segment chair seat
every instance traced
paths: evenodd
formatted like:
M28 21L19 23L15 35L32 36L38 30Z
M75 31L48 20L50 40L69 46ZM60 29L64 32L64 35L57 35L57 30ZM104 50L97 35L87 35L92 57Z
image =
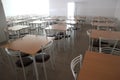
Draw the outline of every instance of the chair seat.
M9 37L9 39L13 39L18 37L18 34L10 34Z
M59 32L58 31L57 36L61 36L63 39L63 37L68 38L71 36L63 33L65 32Z
M38 29L35 27L33 28L28 29L30 30L30 31Z
M41 50L40 50L36 53L41 53L43 51Z
M104 50L103 53L108 54L112 53L111 52L111 50Z
M95 40L94 42L93 40L93 46L95 47L99 47L99 40ZM109 44L108 42L101 42L103 47L104 46L105 46Z
M31 58L27 57L22 57L22 59L24 67L26 67L30 65L31 63L32 65L33 60ZM20 59L16 61L16 66L21 68L22 66Z
M42 56L44 56L44 62L48 61L50 57L50 55L44 53L40 53L40 54L35 56L36 62L38 62L42 63L43 61Z
M47 37L55 37L57 35L53 34L47 34Z
M25 35L30 33L26 32L24 33L20 33L20 35Z
M64 32L58 32L57 35L64 35Z
M116 45L116 48L120 49L120 45ZM113 45L113 44L109 46L111 47L115 46Z
M18 34L9 34L10 37L14 36L18 36Z
M71 29L76 30L80 29L81 28L74 27Z
M23 53L22 52L20 53L21 57L25 57L29 56L29 54ZM19 57L18 55L17 57Z
M69 38L71 36L69 35L65 35L65 38Z
M112 50L112 48L108 48L110 49L106 49L102 50L102 53L109 54L111 54Z
M55 36L54 40L59 40L63 38L63 36Z
M21 51L21 57L25 57L29 56L29 54L23 53Z

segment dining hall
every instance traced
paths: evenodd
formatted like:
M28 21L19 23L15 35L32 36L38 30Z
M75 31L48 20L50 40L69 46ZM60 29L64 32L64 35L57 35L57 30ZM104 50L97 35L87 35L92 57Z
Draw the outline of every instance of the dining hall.
M120 80L120 75L119 77L120 72L119 67L120 69L120 10L120 0L0 0L0 80Z

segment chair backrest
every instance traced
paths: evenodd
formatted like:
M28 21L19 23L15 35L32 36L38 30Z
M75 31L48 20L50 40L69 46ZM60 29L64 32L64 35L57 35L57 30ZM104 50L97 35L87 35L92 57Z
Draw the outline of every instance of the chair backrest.
M99 37L99 52L102 53L100 52L108 53L106 52L111 53L112 53L116 46L118 42L118 40L116 39L111 39ZM111 46L112 45L114 46Z
M41 28L45 28L49 26L47 22L45 22L41 24Z
M86 32L89 37L92 31L92 29L90 29L86 31Z
M52 29L45 29L45 34L48 35L48 34L55 35L56 33L56 31Z
M21 51L10 50L12 49L5 48L5 52L6 51L8 55L15 56L19 56L20 52Z
M52 46L53 42L53 40L51 41L46 45L43 47L42 46L42 51L43 51L50 48Z
M70 65L73 76L75 80L77 79L77 73L75 72L75 68L77 64L79 64L81 69L82 64L82 55L80 53L80 55L76 57L71 61L71 65Z
M116 48L114 48L111 54L114 55L120 56L120 49Z

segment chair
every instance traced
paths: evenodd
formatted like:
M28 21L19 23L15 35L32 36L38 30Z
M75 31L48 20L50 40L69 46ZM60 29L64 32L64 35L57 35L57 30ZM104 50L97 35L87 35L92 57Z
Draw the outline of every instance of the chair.
M67 34L63 32L57 32L59 33L55 34L61 38L69 38L70 36L70 34Z
M115 55L120 56L120 42L119 40L117 44L111 53L113 55ZM111 45L109 46L112 47L115 45L113 44Z
M89 37L92 31L92 29L88 29L86 32Z
M38 33L43 34L41 35L45 34L45 28L48 27L48 23L43 21L43 23L39 24L38 27Z
M5 48L5 50L7 52L7 56L10 62L11 68L14 70L15 70L15 74L17 71L16 70L15 64L16 64L16 66L23 69L23 75L24 75L24 78L25 80L28 80L26 79L25 67L29 66L30 64L32 64L33 60L28 55L23 55L23 53L20 52L20 51L15 51L7 48ZM15 64L14 63L13 57L17 57L18 58L19 57L19 59L15 62ZM15 75L16 75L16 74Z
M51 64L53 69L54 69L53 65L55 61L54 58L54 54L53 56L51 51L53 50L50 51L47 50L49 49L50 50L51 46L52 48L53 41L52 41L49 43L44 47L42 47L42 50L38 51L37 55L35 57L36 62L39 63L43 63L43 67L45 76L45 79L47 80L47 75L45 66L45 62L46 62L50 59Z
M108 26L97 26L97 30L101 30L108 31L112 31L112 28ZM106 22L106 24L107 24L107 23Z
M111 53L113 55L115 55L120 56L120 49L116 48L115 47Z
M29 26L29 34L36 34L37 29L36 24L30 23L29 24L30 28Z
M56 32L54 30L50 29L45 29L45 33L46 37L56 37Z
M29 29L27 28L22 28L24 29L20 29L19 32L19 36L20 38L25 36L25 35L29 34Z
M80 55L76 57L71 61L71 65L70 65L73 76L75 80L77 80L77 72L76 74L75 69L78 63L79 64L81 69L82 64L82 55L80 53Z
M14 31L10 30L8 30L9 39L15 39L19 38L18 33Z
M79 19L79 23L83 25L86 23L86 16L81 16Z
M116 46L118 42L118 40L113 40L105 38L100 37L99 40L99 52L102 53L110 54L114 51L115 51ZM102 41L107 42L109 43L107 45L103 45L102 42ZM111 46L112 45L114 46Z
M89 48L89 50L92 45L92 49L91 50L95 49L93 50L98 51L99 51L99 39L95 39L93 40L92 38L91 40L89 36ZM86 31L87 35L90 36L91 33L92 31L92 29L90 29ZM101 44L104 45L108 45L108 42L104 41L101 41Z
M45 33L46 37L53 37L54 39L53 38L54 46L58 46L55 48L58 48L59 51L60 47L59 49L60 41L60 40L64 38L64 33L59 31L59 30L50 29L50 25L48 28L49 29L45 29Z

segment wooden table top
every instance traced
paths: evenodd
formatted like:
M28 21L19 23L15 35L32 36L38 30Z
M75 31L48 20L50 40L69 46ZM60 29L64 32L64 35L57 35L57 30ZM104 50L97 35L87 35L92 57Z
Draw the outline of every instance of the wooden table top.
M56 25L51 25L51 26L44 28L47 29L51 29L56 30L65 31L70 28L68 27L70 26L68 26L65 24L54 24Z
M33 21L29 23L36 24L41 24L46 22L48 21L44 21L36 20L37 21Z
M97 17L93 17L92 22L114 22L114 19L112 18L99 16Z
M16 26L8 27L8 30L16 31L24 28L28 28L30 26L22 25L14 25Z
M78 21L76 20L66 20L65 23L68 24L73 24L73 25L78 23Z
M109 23L111 22L106 23L108 22L92 22L91 25L94 26L99 27L97 26L109 27L116 27L116 24L113 22Z
M27 35L22 38L18 39L17 39L2 46L3 47L4 47L14 50L18 50L25 53L33 55L36 54L37 51L41 50L42 46L44 46L50 42L50 41L54 39L49 37L48 39L46 36L32 35Z
M80 72L78 76L78 80L120 80L120 68L119 70L120 66L120 56L117 56L109 54L105 54L94 52L86 51L85 56L83 62L83 64L80 70Z
M45 20L57 20L59 18L55 17L50 17L52 18L45 18Z
M120 32L114 31L110 31L96 30L91 30L90 38L100 39L98 38L100 37L107 38L112 40L116 40L114 39L119 40L120 40Z
M12 23L16 23L25 22L27 20L22 19L24 20L18 20L12 21Z

